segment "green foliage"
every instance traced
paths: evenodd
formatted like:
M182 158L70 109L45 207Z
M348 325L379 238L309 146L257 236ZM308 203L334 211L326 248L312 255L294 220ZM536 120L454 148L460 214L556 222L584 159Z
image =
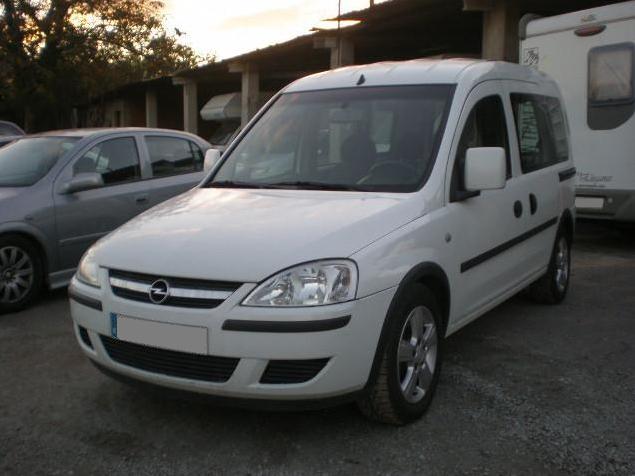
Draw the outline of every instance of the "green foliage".
M72 107L86 102L105 91L129 82L171 74L177 70L192 67L205 60L164 30L163 2L159 0L0 0L0 115L25 124L31 131L69 126Z

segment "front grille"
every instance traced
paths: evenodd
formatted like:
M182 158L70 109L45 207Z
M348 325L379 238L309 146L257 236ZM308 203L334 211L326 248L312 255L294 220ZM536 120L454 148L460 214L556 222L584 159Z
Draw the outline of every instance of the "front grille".
M78 326L79 330L79 334L82 341L86 346L92 349L94 347L93 346L86 328L82 327L83 326Z
M109 270L110 283L113 294L121 298L148 303L179 307L200 308L213 308L219 305L240 287L240 283L191 279L172 277L168 277L116 270ZM158 303L150 300L150 287L159 280L165 281L169 286L168 297L162 302Z
M329 360L327 357L321 359L299 360L270 360L260 380L260 383L267 384L290 384L307 382L315 377L325 366Z
M195 354L152 347L119 340L102 335L101 340L110 358L118 363L146 371L175 377L220 383L225 382L230 378L239 362L239 358L232 358Z

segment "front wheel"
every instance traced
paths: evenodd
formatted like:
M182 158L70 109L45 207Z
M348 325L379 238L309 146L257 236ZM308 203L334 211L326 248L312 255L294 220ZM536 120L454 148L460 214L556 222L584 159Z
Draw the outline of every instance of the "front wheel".
M420 284L411 284L402 293L400 300L388 317L388 326L377 375L371 383L367 393L358 403L361 410L368 418L385 423L400 425L418 419L428 408L436 388L441 364L443 334L441 317L436 300L428 288Z
M39 294L42 286L43 275L40 257L35 247L27 239L17 236L0 237L0 313L16 311L26 308Z
M566 296L569 287L571 258L570 241L561 227L557 234L548 269L546 274L530 286L529 291L529 295L534 301L544 304L558 304L562 302Z

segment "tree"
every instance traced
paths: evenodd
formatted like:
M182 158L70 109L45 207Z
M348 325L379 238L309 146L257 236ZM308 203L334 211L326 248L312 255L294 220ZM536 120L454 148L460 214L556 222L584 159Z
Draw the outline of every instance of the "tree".
M0 113L25 124L26 128L32 131L68 126L73 106L87 101L106 90L128 82L170 74L179 69L192 67L203 60L188 47L179 43L177 38L167 33L163 25L163 2L159 0L0 0Z

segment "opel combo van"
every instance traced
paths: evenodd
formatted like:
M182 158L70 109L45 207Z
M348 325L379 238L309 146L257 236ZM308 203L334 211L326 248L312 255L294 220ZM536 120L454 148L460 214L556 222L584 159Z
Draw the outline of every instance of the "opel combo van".
M398 425L420 417L431 401L440 372L445 338L525 287L540 302L558 304L567 294L574 216L574 170L568 142L568 130L558 88L547 76L527 67L499 62L464 60L417 60L345 68L300 79L275 96L240 134L198 187L150 210L99 241L84 256L70 287L71 311L78 342L85 354L103 371L123 379L215 396L220 400L261 405L327 405L353 398L368 417Z

